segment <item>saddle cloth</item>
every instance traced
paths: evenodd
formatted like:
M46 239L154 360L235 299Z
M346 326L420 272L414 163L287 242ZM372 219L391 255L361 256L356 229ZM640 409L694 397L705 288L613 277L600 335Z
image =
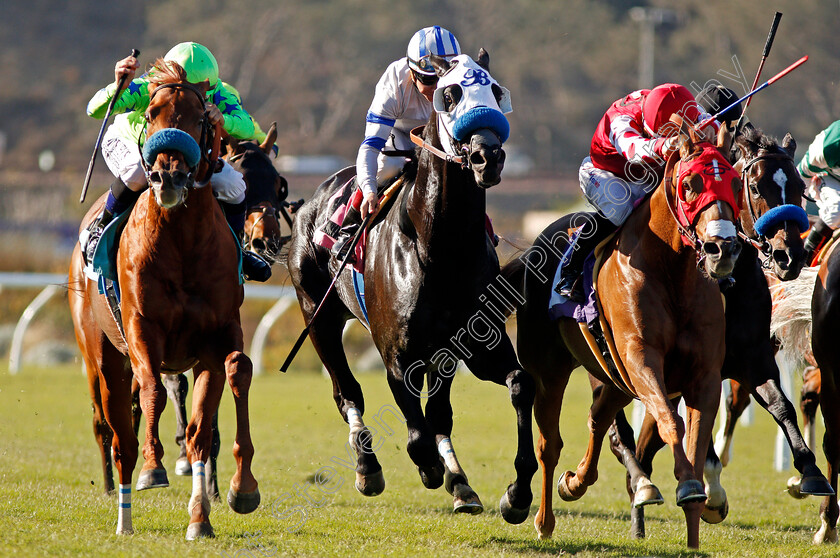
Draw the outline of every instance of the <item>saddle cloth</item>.
M355 186L355 176L337 190L327 201L327 207L329 218L321 225L317 227L313 235L313 242L318 246L331 250L337 239L344 218L349 208L348 203ZM354 250L355 261L352 265L354 270L360 274L364 272L364 259L367 233L366 229L362 234Z

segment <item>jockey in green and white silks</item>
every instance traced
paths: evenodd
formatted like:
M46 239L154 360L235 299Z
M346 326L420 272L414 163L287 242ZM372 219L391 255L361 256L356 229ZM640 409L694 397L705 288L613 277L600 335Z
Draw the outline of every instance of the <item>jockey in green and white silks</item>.
M805 242L806 262L810 263L812 255L820 249L840 224L840 119L831 124L817 135L796 168L804 179L810 179L809 192L816 202L819 212L819 219L813 226Z
M147 185L140 149L145 140L145 113L150 101L149 80L147 74L130 81L115 103L114 110L117 115L103 136L102 153L108 167L116 177L106 202L104 213L79 237L89 262L103 229L112 218L131 207ZM189 83L209 81L210 87L206 95L208 114L212 123L220 120L223 128L233 138L245 140L255 139L255 121L241 106L238 94L229 90L219 78L218 64L210 51L199 43L185 42L175 46L164 56L164 60L176 62L185 69ZM240 236L244 228L246 208L245 201L246 184L241 174L223 161L221 167L212 176L210 184L233 231ZM117 63L115 70L115 82L97 92L88 103L87 113L94 118L103 118L116 89L120 76L126 75L132 78L139 65L134 57L129 57ZM244 253L243 270L247 278L265 281L270 275L270 266L255 254Z

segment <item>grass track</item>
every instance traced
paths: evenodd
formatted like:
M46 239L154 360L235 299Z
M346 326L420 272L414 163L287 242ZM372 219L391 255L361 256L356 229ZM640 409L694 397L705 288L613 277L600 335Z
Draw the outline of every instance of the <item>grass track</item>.
M580 556L838 556L840 546L815 547L809 542L818 524L816 499L795 501L782 492L789 473L776 473L771 466L776 426L762 409L757 411L755 424L736 433L733 464L724 470L723 481L730 497L730 515L722 525L701 525L701 553L686 551L683 515L674 503L673 463L666 451L656 457L654 480L665 496L667 504L647 509L647 540L633 542L629 537L629 516L623 470L605 448L598 481L580 502L564 503L555 496L554 508L558 521L553 540L537 541L532 523L538 500L525 524L508 526L498 514L498 499L512 478L515 446L514 416L505 389L458 374L453 388L454 446L487 511L478 517L451 514L451 497L442 489L426 491L404 449L405 429L395 418L385 418L395 432L375 435L387 485L383 495L366 499L353 489L354 474L334 462L346 458L347 429L334 407L329 379L293 368L289 375L272 374L254 379L251 400L252 433L256 448L254 471L260 483L263 504L252 514L240 517L223 504L214 504L211 520L218 538L190 543L185 542L190 479L174 476L174 416L165 410L161 426L171 487L132 494L135 536L116 537L116 500L102 493L99 460L91 429L86 382L78 366L52 369L27 368L14 377L0 370L0 556L330 556L546 556L562 554ZM583 454L587 437L586 415L590 398L585 377L578 372L572 379L560 426L566 444L557 470L572 469ZM234 429L232 398L227 390L221 407L222 450L219 467L220 485L225 492L234 467L230 451ZM394 402L382 374L366 374L359 377L366 394L367 416ZM326 465L339 471L330 484L335 493L328 498L311 484L314 474ZM531 487L537 495L541 481L538 472ZM319 507L305 501L304 489Z

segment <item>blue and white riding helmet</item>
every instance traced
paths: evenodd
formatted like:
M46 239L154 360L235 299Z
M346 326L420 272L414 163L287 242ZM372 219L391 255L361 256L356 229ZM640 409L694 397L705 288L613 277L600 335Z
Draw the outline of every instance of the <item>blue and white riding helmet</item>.
M493 130L503 144L509 137L510 127L505 114L512 112L511 98L509 90L499 85L488 71L467 55L459 55L452 59L450 68L440 77L433 99L434 109L439 116L445 130L451 137L460 142L465 141L473 131L483 128ZM456 86L460 91L459 100L449 106L445 97L447 89L451 86ZM448 153L451 149L450 142L442 141Z
M421 29L414 34L409 43L407 50L407 57L410 69L418 73L428 75L434 75L435 71L428 59L429 54L433 54L443 57L450 58L461 54L459 43L453 34L440 26L433 26Z

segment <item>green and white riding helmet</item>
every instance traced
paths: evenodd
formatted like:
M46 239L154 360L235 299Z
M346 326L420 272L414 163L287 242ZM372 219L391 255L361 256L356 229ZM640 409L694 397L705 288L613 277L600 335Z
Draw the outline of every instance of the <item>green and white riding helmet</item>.
M193 42L183 42L176 45L166 53L163 60L176 62L182 66L186 72L188 81L192 83L200 83L208 79L211 88L215 87L219 78L219 73L217 61L209 49L200 44Z

